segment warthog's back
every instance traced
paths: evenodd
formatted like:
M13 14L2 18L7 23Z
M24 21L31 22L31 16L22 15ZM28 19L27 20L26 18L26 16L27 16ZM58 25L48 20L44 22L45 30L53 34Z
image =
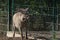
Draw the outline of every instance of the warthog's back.
M19 28L19 27L21 24L21 17L22 13L21 12L17 12L19 13L14 14L13 19L13 26L14 26L18 28Z
M19 9L19 11L18 12L14 14L13 19L13 27L19 28L20 27L25 27L27 20L28 22L29 17L28 13L27 15L28 8L24 9Z

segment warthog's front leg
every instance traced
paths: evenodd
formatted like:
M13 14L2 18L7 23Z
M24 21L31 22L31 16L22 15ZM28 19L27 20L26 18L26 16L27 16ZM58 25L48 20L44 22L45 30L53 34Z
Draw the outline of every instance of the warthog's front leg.
M21 35L21 40L23 40L23 35L22 28L19 28L19 32Z
M28 39L27 36L27 26L26 29L26 40Z

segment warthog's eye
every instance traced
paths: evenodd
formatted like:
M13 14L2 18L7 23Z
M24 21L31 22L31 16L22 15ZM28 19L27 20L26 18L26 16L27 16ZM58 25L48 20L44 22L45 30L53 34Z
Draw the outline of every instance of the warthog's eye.
M26 18L23 18L24 21Z
M27 18L23 18L23 21L27 20L25 19Z

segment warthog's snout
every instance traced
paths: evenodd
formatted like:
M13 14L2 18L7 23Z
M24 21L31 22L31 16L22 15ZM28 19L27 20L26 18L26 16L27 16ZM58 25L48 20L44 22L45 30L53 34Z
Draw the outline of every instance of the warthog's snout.
M29 18L29 16L26 17L25 18L24 16L23 21L27 21Z

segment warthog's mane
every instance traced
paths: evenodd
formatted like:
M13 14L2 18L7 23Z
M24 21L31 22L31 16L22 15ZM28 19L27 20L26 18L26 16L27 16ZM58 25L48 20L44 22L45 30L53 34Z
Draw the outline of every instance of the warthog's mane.
M15 13L20 12L23 14L28 14L28 7L27 9L23 8L17 8L15 12Z

